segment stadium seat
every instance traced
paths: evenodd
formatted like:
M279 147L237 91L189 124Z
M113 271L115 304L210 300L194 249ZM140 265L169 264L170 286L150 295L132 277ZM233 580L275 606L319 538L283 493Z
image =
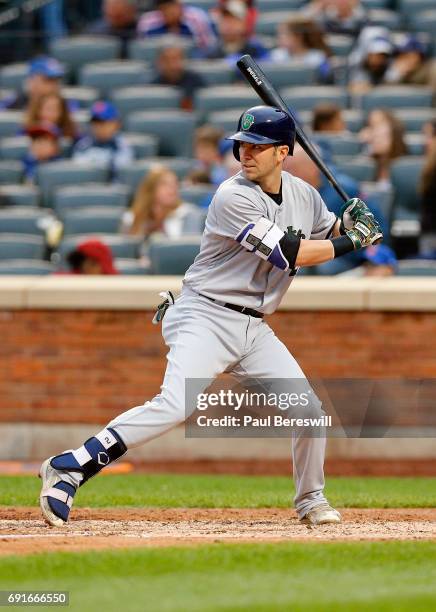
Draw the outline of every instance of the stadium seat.
M242 112L245 110L244 107L241 107L237 109L233 109L222 111L215 111L208 114L206 119L207 123L211 124L222 129L226 133L235 132L236 130L239 118Z
M373 181L375 174L375 163L371 158L364 156L357 156L352 159L348 156L344 157L335 157L335 162L340 171L347 174L358 182L367 181Z
M0 68L0 86L4 88L8 88L13 90L20 91L23 89L25 79L27 78L28 72L28 67L27 63L12 63L7 65Z
M0 185L16 184L21 182L23 177L23 167L21 162L17 161L0 161Z
M41 223L44 217L47 217L47 212L36 207L18 206L14 206L6 209L0 209L0 233L7 233L35 235L44 235L44 230Z
M72 185L64 187L58 188L53 197L53 207L57 215L62 219L66 212L89 207L112 207L119 210L126 208L129 202L130 194L130 189L124 185L118 184L104 184L90 183L88 184Z
M432 35L433 40L436 34L436 10L433 6L433 10L429 10L420 12L416 15L411 16L409 22L414 30L414 31L419 32L427 32Z
M207 210L198 208L200 209L191 211L187 213L183 220L182 227L182 236L193 235L200 235L203 233L204 229L207 212Z
M426 138L425 138L424 134L414 133L409 133L405 135L405 141L407 149L409 155L416 155L421 156L425 154L425 142Z
M127 87L115 90L111 95L111 97L125 121L131 112L161 109L172 109L179 110L182 96L179 88L163 85L149 85L141 86Z
M225 85L231 84L235 79L237 75L237 67L224 60L193 60L188 63L188 68L199 74L205 81L208 86Z
M346 128L352 132L356 133L363 127L364 123L364 115L361 110L357 109L346 109L342 111L342 116L346 124Z
M44 255L45 245L44 238L41 236L27 236L22 234L0 233L0 260L21 259L42 259Z
M396 274L398 276L427 276L436 277L436 260L414 259L404 260L399 261Z
M260 14L266 13L270 11L282 11L297 10L301 8L304 4L305 0L257 0L256 6Z
M396 160L392 163L390 175L394 193L393 216L392 221L400 221L417 220L419 216L420 202L420 198L418 192L418 186L424 163L424 158L406 156Z
M317 69L309 67L304 62L297 60L288 60L290 61L273 63L260 62L260 65L263 71L267 74L269 79L275 87L280 88L290 86L298 86L311 85L316 83L317 75Z
M171 240L165 239L152 241L150 245L149 252L152 273L164 275L183 275L194 260L200 249L200 237L188 237L175 240Z
M294 13L292 10L276 11L266 11L262 13L259 13L255 28L256 33L259 34L269 36L275 36L277 33L277 28L278 24L285 22L292 17L299 14L294 9Z
M337 86L306 86L304 87L288 87L281 90L281 94L291 110L295 109L296 111L313 109L313 107L321 103L333 103L342 108L346 108L348 103L348 94L345 88Z
M0 108L4 104L8 104L10 100L14 99L15 95L15 91L13 89L9 89L3 88L0 85Z
M50 206L56 188L62 187L66 185L75 185L84 183L95 182L101 183L106 181L108 177L108 170L91 164L82 164L65 160L42 164L37 171L37 182L41 189L43 197L43 201L46 206Z
M67 65L70 70L75 73L80 67L91 62L98 62L114 60L119 57L121 45L121 41L116 37L87 35L62 38L53 40L50 45L50 55Z
M361 2L364 8L369 9L384 9L389 8L390 4L390 0L361 0Z
M11 136L15 136L22 130L23 124L24 116L23 112L19 111L9 110L0 111L0 138L5 137Z
M27 152L29 145L29 138L26 136L9 136L11 137L0 138L0 158L7 160L20 160L24 157Z
M368 112L376 108L387 108L392 109L414 107L426 107L430 108L432 104L433 93L430 87L401 85L402 86L378 86L362 97L362 108Z
M67 101L79 106L81 108L87 109L91 107L94 102L99 98L99 92L96 88L92 87L72 86L68 86L62 88L61 92L63 96Z
M113 234L117 234L120 228L121 222L122 211L113 207L89 207L76 210L63 211L63 224L64 236L88 233Z
M20 206L33 207L38 206L40 198L40 191L38 187L33 185L8 184L4 185L0 185L0 207Z
M13 259L6 261L0 262L0 276L9 275L24 275L28 276L53 274L56 270L55 265L49 262L29 259Z
M183 201L197 205L202 207L207 206L210 201L215 193L217 188L215 185L200 184L196 185L183 186L180 190L180 196Z
M360 183L360 190L361 196L364 201L373 200L377 203L386 220L390 219L391 217L392 200L393 196L392 189L386 189L385 187L381 187L377 182L368 182L364 181Z
M204 88L196 92L194 107L202 116L215 111L223 111L227 109L234 109L247 108L261 103L260 99L251 87L247 85L238 84L234 85L228 86L224 85Z
M80 109L73 112L72 116L78 128L80 133L86 133L89 128L90 114L88 110Z
M352 36L345 35L339 34L327 34L326 37L326 42L331 51L334 56L343 57L348 57L349 54L354 45L355 42Z
M119 273L123 275L146 275L150 274L150 266L145 264L141 263L141 261L136 259L131 259L119 258L115 260L115 266Z
M124 133L124 138L134 150L135 159L139 159L158 156L158 138L150 134L132 133Z
M80 243L86 240L92 239L96 239L100 240L110 247L114 258L119 258L136 259L139 254L139 250L142 243L142 238L128 236L101 234L92 234L88 233L83 235L77 235L68 237L62 240L58 247L57 252L61 258L61 262L65 262L65 257Z
M355 156L360 154L362 149L362 144L357 135L349 133L330 133L324 132L322 133L313 133L312 137L315 142L326 143L334 156Z
M404 109L395 109L395 115L402 121L407 132L421 132L423 125L428 122L436 120L436 111L432 108L404 108Z
M159 139L159 155L166 156L190 156L192 152L193 135L195 127L195 117L192 113L188 113L181 111L168 111L170 110L158 111L156 110L133 113L127 118L126 125L128 131L151 134L155 136Z
M93 63L88 63L81 68L79 74L79 82L82 86L93 87L99 90L101 97L107 97L116 89L144 84L150 79L151 73L145 62L130 60L113 61Z
M132 191L136 189L139 184L152 168L159 166L163 166L168 168L175 172L179 179L185 178L195 165L195 160L190 158L162 157L157 157L144 160L138 160L132 163L127 167L120 170L119 175L119 180L130 187Z
M181 36L168 35L166 36L153 36L148 38L132 40L129 44L128 51L128 55L130 59L144 61L153 63L161 50L168 46L173 46L182 47L187 55L188 57L194 47L192 40Z
M397 0L398 7L401 12L406 18L410 16L418 14L420 12L429 10L434 9L435 5L434 0Z
M384 27L392 31L400 29L401 23L401 15L393 10L381 9L370 9L368 13L371 26L379 26Z
M216 0L182 0L183 3L186 4L192 5L204 9L202 10L208 11L212 8L216 6Z

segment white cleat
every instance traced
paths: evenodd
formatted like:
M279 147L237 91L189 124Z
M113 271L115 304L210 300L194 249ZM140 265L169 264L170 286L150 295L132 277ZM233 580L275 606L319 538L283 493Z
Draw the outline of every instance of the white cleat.
M61 527L65 525L68 519L69 511L72 505L75 490L72 486L64 482L57 472L50 464L52 457L42 463L39 474L39 476L42 480L42 489L40 495L40 506L44 519L50 526ZM53 511L56 506L59 515ZM59 482L61 484L59 489ZM61 490L63 488L68 490ZM52 506L49 502L50 499Z
M310 526L315 526L327 524L337 524L341 522L342 518L339 512L333 508L327 503L323 503L310 510L300 521Z

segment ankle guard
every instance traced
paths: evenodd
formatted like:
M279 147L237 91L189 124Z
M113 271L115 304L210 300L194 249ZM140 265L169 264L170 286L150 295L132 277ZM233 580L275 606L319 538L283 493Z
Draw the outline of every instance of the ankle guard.
M53 468L60 471L76 471L83 474L83 479L80 484L80 486L85 483L88 479L95 475L105 467L120 457L127 452L127 448L117 433L112 428L107 428L98 433L96 436L89 438L80 448L56 456L52 458L50 463Z

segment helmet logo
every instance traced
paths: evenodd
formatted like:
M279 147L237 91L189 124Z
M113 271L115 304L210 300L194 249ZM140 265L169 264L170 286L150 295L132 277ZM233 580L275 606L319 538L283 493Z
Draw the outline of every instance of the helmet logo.
M246 113L243 118L242 121L242 129L245 130L249 130L249 129L252 125L254 123L255 119L253 115L249 113Z

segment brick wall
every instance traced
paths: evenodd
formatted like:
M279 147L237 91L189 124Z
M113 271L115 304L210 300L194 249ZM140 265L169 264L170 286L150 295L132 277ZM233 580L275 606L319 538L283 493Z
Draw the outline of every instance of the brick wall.
M104 423L121 411L142 403L158 392L165 366L166 349L160 334L160 327L151 325L151 312L120 311L2 310L0 314L0 422L33 422ZM289 311L276 313L268 321L309 376L342 377L436 377L436 317L434 313L380 312L303 312Z

